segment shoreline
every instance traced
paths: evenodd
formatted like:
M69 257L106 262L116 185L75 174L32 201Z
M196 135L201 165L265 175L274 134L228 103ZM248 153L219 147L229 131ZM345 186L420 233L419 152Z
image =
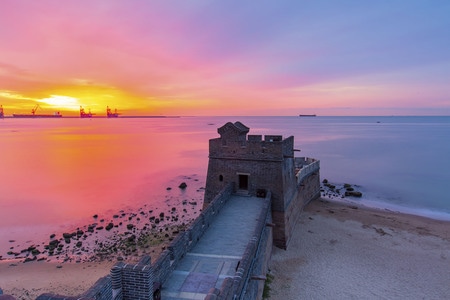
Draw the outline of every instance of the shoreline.
M330 296L327 286L337 293L335 299L346 298L353 296L365 298L369 296L359 291L346 290L346 285L353 285L352 276L368 270L355 268L353 260L360 261L377 259L375 263L368 269L372 269L363 280L367 285L364 290L374 290L370 286L379 284L375 281L385 277L384 269L373 265L383 264L383 259L392 256L392 267L399 263L398 269L405 268L420 258L419 263L424 271L432 267L434 273L444 272L439 278L445 278L445 264L450 262L450 233L448 229L450 222L436 220L423 217L367 207L335 200L321 198L311 202L306 206L299 219L287 251L274 247L270 264L270 273L274 278L271 284L270 299L297 299L298 295L308 298L326 298ZM71 262L34 261L25 263L17 261L0 261L1 287L4 292L19 299L33 299L44 293L53 293L68 296L77 296L89 289L97 280L109 274L111 267L118 261L113 258L101 261ZM433 288L435 294L450 295L450 287L447 291L438 288L429 277L427 281ZM311 289L316 288L320 282L319 294L311 295ZM388 241L389 247L385 249L378 244L381 241ZM333 264L339 264L338 273L345 273L337 276ZM404 271L395 271L400 278L405 278ZM424 253L430 256L426 262L422 263ZM159 253L152 253L152 260L156 260ZM345 251L337 249L341 245L345 245ZM405 249L405 245L412 245L411 250ZM394 298L391 294L377 294ZM167 244L160 244L157 248L161 249ZM411 290L411 286L406 286L403 290ZM420 253L404 253L412 250ZM328 262L332 266L324 265L324 260ZM336 275L340 284L336 286Z
M342 221L349 221L351 220L363 223L363 226L379 225L384 226L391 226L398 229L422 235L430 235L439 237L450 242L450 232L448 229L450 225L450 220L442 220L420 215L407 213L402 211L394 211L389 209L367 206L363 203L359 203L352 201L343 201L322 197L313 201L305 207L304 212L328 215Z
M285 300L302 298L315 299L363 299L374 298L403 299L442 299L450 297L450 288L447 281L450 272L450 234L448 230L450 222L413 215L368 207L362 205L324 198L319 198L306 206L296 226L287 251L274 248L269 266L270 270L269 274L273 277L269 299L281 299Z

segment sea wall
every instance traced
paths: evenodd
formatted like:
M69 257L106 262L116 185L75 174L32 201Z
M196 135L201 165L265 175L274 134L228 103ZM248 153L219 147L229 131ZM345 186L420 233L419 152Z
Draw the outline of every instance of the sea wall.
M285 206L284 211L272 211L273 222L278 225L274 229L274 243L277 245L285 245L279 248L287 249L290 238L301 213L304 207L311 201L320 197L320 168L319 161L316 161L311 164L307 165L306 168L298 173L297 187L295 192L292 196L290 201L285 202Z

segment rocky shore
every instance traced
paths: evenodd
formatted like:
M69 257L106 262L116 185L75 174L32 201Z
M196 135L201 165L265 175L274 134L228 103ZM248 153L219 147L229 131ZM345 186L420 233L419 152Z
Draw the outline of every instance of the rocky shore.
M168 194L173 189L191 189L190 197L178 197L166 196L165 207L159 207L151 209L146 205L135 210L123 210L110 214L94 214L91 218L92 222L63 232L50 233L46 241L36 241L23 247L23 243L12 239L8 241L10 245L9 250L6 254L0 254L0 286L6 294L12 295L18 299L33 299L45 292L51 292L69 295L76 295L85 291L99 278L108 274L111 266L118 261L136 262L144 255L149 255L155 260L159 255L178 233L184 230L189 224L201 211L204 189L194 176L184 176L181 181L175 187L167 186ZM65 281L61 277L61 273L68 277L79 278ZM81 281L80 275L84 277Z

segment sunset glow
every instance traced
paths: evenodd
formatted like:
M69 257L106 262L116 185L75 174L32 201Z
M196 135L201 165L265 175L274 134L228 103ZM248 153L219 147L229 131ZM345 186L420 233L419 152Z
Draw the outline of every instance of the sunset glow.
M78 110L79 106L79 102L78 99L72 97L55 95L51 95L49 98L45 98L37 101L39 101L45 103L52 106L56 108L61 108L69 110Z
M347 0L338 3L283 0L242 3L238 1L213 2L205 1L127 1L113 0L60 2L56 1L6 0L0 2L0 38L4 41L0 50L0 101L6 114L28 111L37 104L47 111L61 110L64 115L76 115L80 105L97 113L103 112L107 106L116 107L126 115L295 115L299 113L315 113L323 115L435 115L450 114L450 39L450 3L415 1L390 2L386 1L366 2Z

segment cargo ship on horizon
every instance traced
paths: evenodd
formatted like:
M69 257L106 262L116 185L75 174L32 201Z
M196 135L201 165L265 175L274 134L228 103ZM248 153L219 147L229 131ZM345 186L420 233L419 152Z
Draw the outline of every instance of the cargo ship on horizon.
M36 114L36 112L39 107L39 105L37 105L32 109L31 114L12 114L13 117L18 118L58 118L62 117L62 114L60 112L56 112L52 114Z
M90 108L88 113L86 113L83 107L81 105L80 108L80 117L83 118L90 118L95 114L91 113Z
M114 111L113 113L112 111L109 107L108 105L107 107L107 117L110 118L117 118L119 115L119 113L118 113L116 108Z

